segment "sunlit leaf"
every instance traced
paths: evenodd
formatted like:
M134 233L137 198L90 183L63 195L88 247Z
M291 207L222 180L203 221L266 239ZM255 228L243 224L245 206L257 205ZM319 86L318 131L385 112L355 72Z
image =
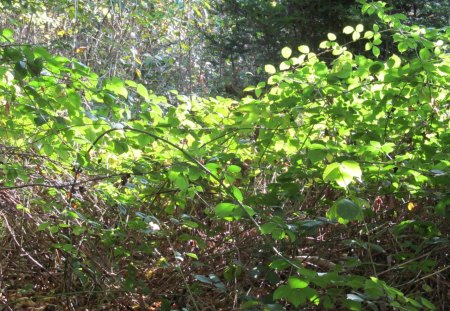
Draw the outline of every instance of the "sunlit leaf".
M337 39L336 35L332 33L328 33L327 36L328 40L333 41L335 41Z
M292 54L292 50L288 47L284 47L281 51L282 56L286 59L288 59Z
M354 28L350 26L346 26L345 28L344 26L343 33L346 34L350 34L354 32Z
M308 54L310 51L309 47L305 45L302 45L298 47L298 49L300 52L300 53L304 54Z
M199 259L197 255L194 253L185 253L185 255L194 259L197 260Z
M276 72L276 70L274 66L272 65L265 65L265 71L269 74L275 74Z
M233 186L232 189L233 194L236 199L237 200L241 202L243 201L243 196L241 192L237 187Z
M426 60L430 58L431 56L431 55L430 51L426 48L422 48L419 52L420 57L422 60Z
M234 215L234 211L237 207L237 205L230 203L221 203L217 205L214 210L217 217L221 218L230 217Z
M309 282L303 280L296 277L289 277L288 281L288 285L291 289L300 288L304 288L308 286L309 284Z
M285 62L280 63L280 70L287 70L291 67L291 63L288 61L283 61Z
M125 85L121 79L114 77L106 83L106 89L112 91L114 94L123 96L125 98L129 97L128 96L128 92L125 86Z
M143 97L144 99L148 99L149 98L149 94L146 88L142 84L138 84L136 88L137 93Z
M358 163L353 161L345 161L341 163L336 162L328 165L325 169L323 175L323 179L326 181L335 181L339 186L343 187L347 187L355 178L359 180L361 179L362 173Z

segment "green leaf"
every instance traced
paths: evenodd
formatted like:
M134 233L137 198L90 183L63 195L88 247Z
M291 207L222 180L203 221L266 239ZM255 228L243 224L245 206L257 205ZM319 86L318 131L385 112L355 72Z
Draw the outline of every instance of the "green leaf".
M313 67L314 68L317 75L323 77L327 75L329 71L328 72L328 68L326 64L322 62L318 62L314 64Z
M419 299L422 305L428 309L429 310L436 310L436 306L428 300L426 298L420 297Z
M382 70L383 68L384 70L384 64L381 62L375 62L369 67L369 71L373 74L374 74Z
M337 216L346 220L350 221L360 219L362 214L362 210L357 204L352 201L348 199L342 199L335 202L336 208L336 212Z
M79 216L76 212L72 211L67 211L67 214L70 218L77 219L79 218Z
M375 34L371 31L366 31L364 34L364 38L367 39L372 39L374 35Z
M372 48L372 52L374 56L378 58L380 54L380 50L377 46L373 46Z
M273 260L269 265L270 268L273 269L282 271L283 270L287 269L291 267L291 263L285 259L275 259L277 260Z
M124 96L122 97L127 98L128 96L128 92L123 81L120 79L115 77L106 82L106 86L105 89L110 91L117 95Z
M370 280L366 280L364 287L365 293L368 297L370 299L377 299L384 296L384 290L382 285L377 278L373 277L372 276Z
M335 73L336 76L343 79L347 78L351 75L352 71L352 65L349 63L343 63L345 64L341 64L336 68L337 70Z
M136 88L137 93L145 99L148 100L149 96L148 90L141 84L138 84Z
M401 54L402 53L408 50L408 46L406 42L400 42L398 45L398 50Z
M264 82L259 82L256 87L256 88L260 88L261 89L266 87L266 83Z
M439 66L438 69L440 71L444 73L450 74L450 67L449 65L445 65L443 64Z
M115 140L114 143L114 151L118 154L122 154L128 152L128 144L122 141Z
M194 278L199 281L203 283L213 285L214 283L210 278L203 275L195 275Z
M380 150L386 154L388 154L394 151L395 144L393 143L387 143L382 146L381 146Z
M43 59L42 57L38 57L32 61L29 61L27 62L28 66L29 69L32 74L32 75L36 76L40 75L41 72L43 68Z
M268 222L270 223L266 223L262 225L261 226L261 233L264 234L268 234L272 233L272 232L278 225L272 222Z
M352 182L354 178L361 179L362 173L358 163L353 161L345 161L341 163L334 162L327 166L324 171L323 176L323 181L335 181L338 185L342 187L346 187Z
M287 285L282 285L278 287L273 294L273 299L276 300L286 298L288 298L290 294L291 290L291 288Z
M330 44L330 42L328 41L323 41L319 44L319 48L324 49L328 48Z
M44 152L47 156L51 156L54 152L54 150L53 146L52 146L48 144L44 144L42 148L43 148Z
M387 62L388 67L391 68L399 68L401 64L401 60L397 55L393 54L389 59Z
M237 200L240 202L244 201L243 200L243 196L241 192L237 187L233 186L232 187L232 191L233 195L236 199Z
M73 91L68 91L67 97L65 103L65 104L70 116L75 116L79 114L82 101L82 100L79 94Z
M13 40L14 31L12 29L8 28L4 28L1 33L1 36L5 38L8 42L12 42ZM1 40L0 42L3 42L3 38L0 38ZM10 1L9 5L11 3Z
M231 165L227 167L227 171L231 173L237 173L241 172L241 167L240 167L236 165Z
M286 59L288 59L292 54L292 50L288 47L284 47L281 51L282 56Z
M47 229L50 225L50 223L48 222L44 222L40 224L39 223L38 230L39 231L41 231Z
M296 308L301 305L306 303L306 298L302 291L297 289L298 290L293 289L295 290L291 290L288 297L287 296L288 301L292 303Z
M274 229L271 234L273 239L277 240L281 240L285 238L286 234L285 231L280 228L278 228L278 227Z
M360 302L364 302L364 299L359 296L360 295L351 294L347 294L347 299L353 301Z
M302 280L296 277L289 277L288 282L289 287L292 289L300 288L304 288L308 286L309 284L309 282Z
M150 136L145 134L141 134L137 136L136 139L138 143L141 147L145 147L147 146L155 140Z
M269 64L267 65L265 65L265 70L268 74L272 74L271 75L276 73L276 70L274 66Z
M27 76L28 72L27 66L25 62L23 61L19 61L15 64L14 69L14 78L17 80L22 80Z
M40 115L35 118L34 117L34 122L37 126L41 126L47 123L49 120L48 116Z
M361 179L362 173L362 172L358 163L353 161L343 161L340 166L341 172L345 173L349 175L358 179Z
M431 56L431 55L430 51L426 48L422 48L419 52L420 58L423 60L428 60Z
M195 166L193 166L189 168L189 179L192 181L198 180L202 175L203 171L199 168Z
M327 166L324 171L323 176L324 181L332 181L339 177L338 173L339 167L339 163L335 162L328 165Z
M20 49L16 48L8 47L4 49L4 53L3 54L5 58L13 61L17 62L23 59L24 57Z
M253 217L255 215L255 211L251 207L247 205L243 205L243 207L245 211L249 217Z
M307 154L312 163L316 163L325 159L327 152L325 149L325 146L320 144L312 144L310 147L310 149Z
M197 223L193 221L188 219L184 219L183 221L183 225L184 225L190 228L197 228L199 227L198 223Z
M182 191L184 191L188 189L189 185L187 178L181 175L179 175L175 180L174 182L177 187Z
M235 209L238 207L238 206L232 203L221 203L217 205L214 210L217 217L222 218L232 217L234 214Z
M9 180L13 181L18 177L18 173L16 169L12 168L8 168L10 169L7 169L7 171L6 175Z
M194 253L185 253L185 255L196 260L198 260L198 256Z

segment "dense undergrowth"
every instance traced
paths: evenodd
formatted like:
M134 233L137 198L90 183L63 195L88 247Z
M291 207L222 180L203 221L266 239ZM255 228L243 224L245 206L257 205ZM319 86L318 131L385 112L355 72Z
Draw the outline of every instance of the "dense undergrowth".
M77 60L49 54L41 47L15 45L11 29L1 31L0 92L1 179L0 192L0 306L6 310L23 307L54 309L227 310L340 309L361 310L445 310L448 299L449 197L449 89L450 59L448 53L450 28L434 29L401 25L402 15L385 15L382 3L363 4L363 12L378 15L378 24L347 26L344 30L351 42L340 45L332 33L321 45L322 51L314 53L302 45L297 53L288 48L281 50L285 60L278 68L266 64L269 80L246 88L248 96L239 101L223 98L200 98L177 95L177 103L156 95L135 82L100 78ZM352 44L365 44L367 55L352 55ZM393 51L379 49L384 37L394 42ZM320 61L322 54L335 57L332 63Z

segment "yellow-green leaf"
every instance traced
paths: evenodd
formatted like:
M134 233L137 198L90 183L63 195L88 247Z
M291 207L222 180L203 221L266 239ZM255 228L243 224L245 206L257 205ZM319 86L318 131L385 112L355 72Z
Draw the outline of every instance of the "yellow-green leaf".
M276 73L276 70L274 66L269 64L267 65L265 65L265 70L268 74L272 74L271 75Z
M343 33L348 34L350 34L354 32L354 28L351 26L346 26L345 28L344 26Z
M288 47L284 47L281 52L282 56L287 59L292 55L292 50Z
M308 54L310 50L308 46L304 45L302 45L298 47L298 50L301 52L299 53Z

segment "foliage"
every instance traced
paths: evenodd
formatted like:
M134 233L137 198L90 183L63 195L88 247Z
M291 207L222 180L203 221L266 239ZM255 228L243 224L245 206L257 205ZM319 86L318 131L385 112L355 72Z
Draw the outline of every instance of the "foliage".
M89 305L96 298L105 296L119 304L118 292L143 308L154 296L163 310L170 310L171 304L197 310L210 308L201 296L208 292L227 299L224 308L279 310L303 307L354 310L392 308L413 310L441 308L446 294L438 285L448 266L444 266L448 250L449 98L449 28L437 29L402 25L403 15L387 15L382 2L361 2L363 14L376 15L376 25L346 25L341 35L351 43L339 43L337 34L328 33L318 52L303 44L295 51L288 47L282 49L283 63L264 66L270 78L244 90L253 95L240 99L187 97L174 91L178 104L148 90L142 83L113 77L100 77L80 60L49 53L44 47L16 45L11 28L2 29L0 39L1 54L0 69L0 133L3 158L1 176L2 226L12 239L1 242L18 248L34 271L54 271L30 286L7 281L0 302L10 305L22 300L9 297L9 291L21 290L27 298L45 291L47 299L60 297L73 308ZM37 252L31 252L14 238L20 227L41 238ZM386 56L379 47L387 36L395 43L396 52ZM367 54L352 54L347 47L356 42L364 45ZM164 292L165 283L175 284Z

